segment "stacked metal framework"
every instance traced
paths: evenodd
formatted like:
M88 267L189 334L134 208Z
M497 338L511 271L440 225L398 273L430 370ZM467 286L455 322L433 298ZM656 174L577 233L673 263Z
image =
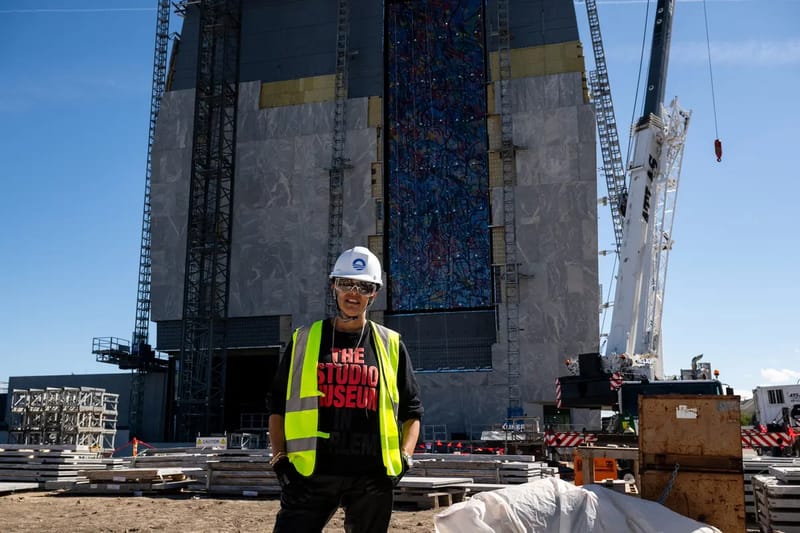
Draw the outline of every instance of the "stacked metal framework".
M347 78L349 19L349 8L347 0L339 0L337 8L337 29L335 83L335 95L333 125L333 137L331 166L329 171L330 185L328 255L328 272L332 272L335 262L342 250L343 185L343 178L346 161L344 153L346 134L346 122ZM332 292L326 289L328 314L334 315L336 311L336 303Z
M84 387L78 388L65 387L57 388L16 390L12 391L10 436L12 443L36 445L70 444L88 446L92 448L105 450L114 449L114 442L116 434L118 394L108 393L103 389Z
M519 339L519 277L516 248L515 193L515 148L513 142L512 102L510 93L511 73L510 29L508 0L498 0L497 5L498 29L498 50L501 123L501 151L502 165L505 262L503 266L503 275L505 287L505 303L508 368L508 410L518 410L521 406L520 362Z
M619 253L623 237L623 222L627 200L626 175L621 153L618 131L612 99L598 14L596 0L585 0L595 62L595 69L589 72L590 84L597 125L598 135L608 193L608 201L612 215L612 221L615 238L616 252Z
M224 426L224 400L227 356L225 331L228 307L235 158L240 34L240 0L201 0L197 5L199 12L198 54L191 169L181 347L178 373L177 424L173 436L179 440L189 440L199 433L207 434L222 431Z

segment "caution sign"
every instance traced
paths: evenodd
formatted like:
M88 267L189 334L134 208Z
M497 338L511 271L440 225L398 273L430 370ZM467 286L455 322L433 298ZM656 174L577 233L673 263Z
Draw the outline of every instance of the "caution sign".
M227 449L227 437L196 437L196 447L200 448Z

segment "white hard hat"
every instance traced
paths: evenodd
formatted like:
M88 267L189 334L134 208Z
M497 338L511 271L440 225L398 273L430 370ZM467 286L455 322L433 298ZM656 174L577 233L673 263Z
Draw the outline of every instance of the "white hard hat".
M367 247L357 246L343 252L338 258L330 275L330 279L337 278L344 278L368 282L376 284L379 289L382 285L382 268L379 260Z

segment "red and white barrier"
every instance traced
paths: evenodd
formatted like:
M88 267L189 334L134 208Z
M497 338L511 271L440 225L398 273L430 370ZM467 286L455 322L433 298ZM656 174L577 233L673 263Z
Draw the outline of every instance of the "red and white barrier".
M555 432L545 434L545 443L547 446L558 447L572 447L587 443L592 443L597 441L597 437L595 434L578 432Z
M741 436L742 446L748 448L764 447L789 446L794 442L795 436L791 435L787 432L778 432L764 433L755 429L742 429Z

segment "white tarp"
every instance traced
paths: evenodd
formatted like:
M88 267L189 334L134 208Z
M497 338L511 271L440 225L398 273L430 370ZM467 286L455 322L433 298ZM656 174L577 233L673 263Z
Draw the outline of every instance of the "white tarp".
M546 478L532 482L489 492L478 493L468 500L453 505L433 517L437 533L570 533L589 532L594 533L722 533L718 529L683 516L655 502L644 500L596 485L577 486L557 478Z

